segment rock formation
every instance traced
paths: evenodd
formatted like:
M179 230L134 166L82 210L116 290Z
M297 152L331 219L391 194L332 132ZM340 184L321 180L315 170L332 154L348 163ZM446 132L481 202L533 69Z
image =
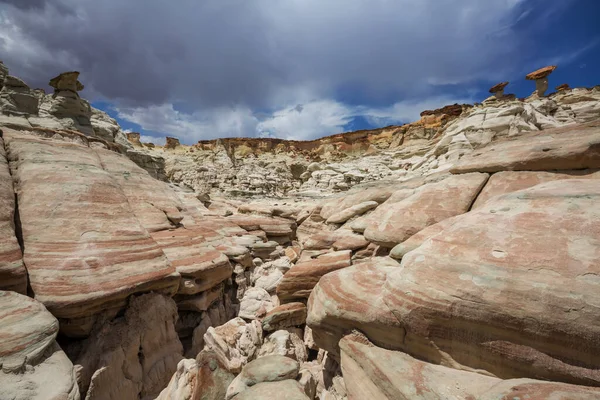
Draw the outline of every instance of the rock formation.
M496 95L473 106L455 104L421 113L421 120L401 126L339 134L308 142L273 139L221 139L188 146L171 137L163 147L141 143L139 133L125 134L115 121L80 98L79 72L66 72L51 80L53 95L30 89L0 63L0 348L0 397L12 399L92 399L231 400L282 398L308 400L419 399L600 399L600 111L600 88L560 88L544 97L551 66L528 75L538 86L538 94L521 101L503 93L506 81L489 90Z
M493 94L497 99L502 99L504 96L504 88L510 83L508 82L502 82L495 85L491 88L490 87L489 92Z
M545 92L548 88L548 81L547 77L556 69L556 66L546 66L530 73L526 75L526 80L534 80L536 84L536 92L539 97L544 97Z

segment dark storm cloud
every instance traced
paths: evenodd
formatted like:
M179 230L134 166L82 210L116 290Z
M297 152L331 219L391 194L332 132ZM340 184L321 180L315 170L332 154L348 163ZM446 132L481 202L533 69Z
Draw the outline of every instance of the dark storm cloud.
M286 102L297 104L312 98L333 98L338 90L350 87L367 98L424 96L439 86L492 78L510 67L519 45L505 25L515 14L516 0L387 1L383 0L296 0L276 1L264 0L178 1L146 0L80 0L44 1L1 0L0 49L5 63L33 86L44 86L52 76L65 70L79 69L88 97L104 98L129 106L176 103L191 110L243 104L254 110L270 108Z

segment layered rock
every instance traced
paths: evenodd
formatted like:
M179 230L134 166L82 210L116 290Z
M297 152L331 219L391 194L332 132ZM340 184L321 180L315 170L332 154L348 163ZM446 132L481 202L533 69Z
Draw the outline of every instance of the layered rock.
M27 291L27 274L22 261L22 254L15 231L15 196L13 188L13 183L9 168L3 140L0 136L0 202L3 206L0 209L0 290L11 290L25 295Z
M526 377L587 385L599 385L596 322L596 270L599 253L598 212L599 181L571 179L551 182L501 196L478 209L455 219L453 224L403 257L400 267L389 269L373 265L374 272L361 272L367 267L360 265L327 275L316 287L309 303L308 323L319 346L334 351L341 332L349 326L357 327L378 345L397 349L430 362L467 370L484 371L505 379ZM366 310L359 300L367 295L366 287L369 294L378 293Z
M72 363L58 345L55 340L58 332L58 322L54 316L48 312L42 304L28 297L12 292L0 291L0 346L0 385L3 398L20 399L32 399L39 400L51 398L70 400L79 400L80 396Z
M457 176L452 176L440 182L426 185L418 189L410 196L401 201L388 205L384 204L380 207L382 214L378 214L374 217L368 217L366 221L365 238L370 241L386 247L392 247L404 241L428 226L453 216L467 212L479 192L487 180L488 174L475 173Z
M107 172L98 151L84 143L80 144L57 140L48 141L37 136L4 129L4 137L18 200L24 247L24 257L33 293L61 322L61 330L68 335L84 335L89 332L97 314L104 311L116 312L126 304L127 297L133 293L153 290L171 294L178 288L179 276L158 245L135 216L125 193L113 176Z
M331 272L351 266L351 252L346 250L330 253L324 254L312 260L297 263L285 274L282 280L277 287L277 294L282 302L291 302L300 299L307 299L315 286L323 276Z
M594 399L600 396L600 389L596 388L528 379L515 379L503 380L493 377L427 363L416 359L402 352L386 350L373 345L362 335L355 333L345 337L340 341L342 370L344 375L349 399L371 399L376 400L399 399L475 399L489 400L496 399L551 399Z

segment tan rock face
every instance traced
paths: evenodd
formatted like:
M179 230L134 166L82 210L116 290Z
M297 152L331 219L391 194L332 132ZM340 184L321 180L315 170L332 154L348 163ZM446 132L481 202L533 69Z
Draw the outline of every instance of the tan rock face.
M127 296L136 292L154 290L172 293L177 289L179 277L160 248L135 217L127 197L118 183L106 170L97 152L87 146L59 141L47 141L32 135L24 135L5 129L4 134L18 197L25 248L24 257L33 291L37 299L46 305L53 314L66 323L60 327L68 335L85 335L91 328L94 316L105 310L117 310L125 305Z
M336 334L350 326L359 328L378 345L398 349L427 361L463 369L484 370L504 379L526 377L587 385L599 385L598 365L599 356L597 322L598 308L596 276L600 254L599 208L600 184L596 179L571 179L546 183L499 197L476 210L455 219L452 225L404 256L400 268L381 272L351 276L361 269L361 265L327 275L317 286L309 302L308 323L318 346L335 351ZM356 312L360 300L368 295L359 288L374 284L368 293L382 293L371 301L386 304L369 311ZM377 321L382 330L375 331L368 324L362 328L365 318Z
M15 232L15 226L14 222L15 212L15 196L13 188L13 184L4 147L3 139L0 136L0 204L3 204L0 208L0 290L11 290L25 295L27 291L27 274L22 261L22 253Z
M536 171L551 170L561 170L595 168L600 168L600 122L589 123L529 133L499 141L475 151L461 159L450 171L454 173L463 173L476 171L485 172L494 172L508 170L532 170Z
M498 399L594 399L600 396L600 389L596 388L528 379L515 379L503 380L493 377L432 364L415 359L404 353L375 347L363 336L355 333L344 337L340 343L342 371L350 400L368 399L379 400L396 399L400 400L427 399L437 398L442 399L483 399L487 400Z
M277 288L277 294L282 302L290 302L296 300L308 298L312 290L322 276L330 272L350 266L351 262L351 252L347 250L324 254L312 260L297 263L286 273Z
M87 393L86 399L111 399L155 397L168 383L182 357L183 348L175 331L175 323L178 317L176 305L172 299L159 294L151 293L132 298L123 318L106 324L93 332L84 345L84 352L77 358L77 364L81 366L78 377L81 393Z
M461 176L452 176L440 182L426 185L416 190L414 194L399 202L388 205L384 204L380 206L381 210L375 216L367 217L364 235L367 240L389 248L404 241L428 226L453 216L467 212L473 201L487 180L488 174L474 173Z
M72 363L58 345L55 340L58 330L58 322L55 317L50 314L42 304L28 297L12 292L0 291L0 354L0 385L2 398L39 400L51 398L70 400L76 400L80 398Z

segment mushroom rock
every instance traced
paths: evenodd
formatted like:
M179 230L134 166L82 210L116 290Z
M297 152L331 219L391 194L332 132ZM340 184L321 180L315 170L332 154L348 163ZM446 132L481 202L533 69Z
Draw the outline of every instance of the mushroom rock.
M140 133L136 132L128 132L126 135L129 142L135 146L141 146L140 135Z
M565 83L560 85L559 85L555 87L555 90L559 92L562 91L570 90L571 89L569 85L570 84Z
M78 79L80 72L76 71L71 71L69 72L65 72L55 77L50 80L49 85L55 89L55 95L61 91L70 91L76 93L84 89L84 86Z
M536 84L536 91L539 97L543 97L545 93L548 88L548 81L547 77L556 69L556 66L546 66L528 74L524 77L528 80L535 80Z
M171 137L166 137L166 143L164 147L167 149L175 149L175 148L180 146L180 144L179 139Z
M495 85L491 88L489 90L490 93L494 94L497 99L499 99L503 98L504 94L504 89L509 83L507 80L506 82L502 82Z

